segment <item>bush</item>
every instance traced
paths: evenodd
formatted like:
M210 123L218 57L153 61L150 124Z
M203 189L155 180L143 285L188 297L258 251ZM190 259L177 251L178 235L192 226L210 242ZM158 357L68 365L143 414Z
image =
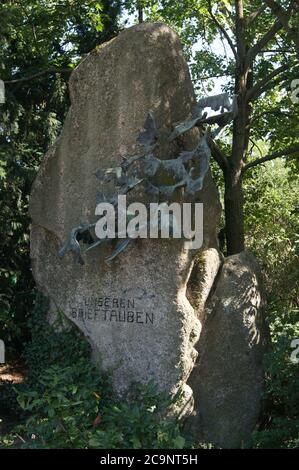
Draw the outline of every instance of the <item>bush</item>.
M110 449L121 448L183 448L186 442L184 437L180 433L178 425L164 416L165 410L170 403L165 397L157 393L152 383L145 386L137 386L135 390L136 402L124 400L120 401L103 399L102 396L110 397L111 390L103 388L98 374L90 365L88 361L82 361L76 365L63 368L52 366L45 371L40 378L40 383L44 388L42 393L35 390L18 391L18 401L23 410L28 413L28 417L23 425L17 427L11 436L11 443L14 442L14 434L22 437L22 448L106 448ZM9 443L7 436L5 442Z
M48 299L38 292L33 313L28 322L29 328L31 335L31 340L24 347L23 357L29 368L29 372L28 381L34 385L40 384L40 377L46 368L52 365L63 368L68 366L72 366L83 359L89 357L90 353L90 348L83 335L63 314L58 314L52 326L48 322L47 317L49 305Z
M294 338L299 338L299 311L295 310L285 313L278 312L273 309L269 317L273 342L272 349L265 357L266 375L266 391L265 395L266 403L266 408L261 428L253 434L252 446L260 448L299 448L299 363L294 363L290 360L292 351L291 343Z
M265 448L294 448L299 446L299 364L292 363L290 359L292 351L290 342L299 337L298 288L298 200L299 194L298 177L283 161L267 162L264 168L252 171L251 175L245 180L244 189L246 200L245 210L246 218L247 246L257 255L265 277L268 305L268 314L267 318L270 328L272 343L271 349L265 356L266 385L265 396L265 410L263 414L259 430L254 432L251 446Z
M167 411L180 397L172 399L158 392L156 386L151 382L146 385L136 384L127 396L120 399L115 396L108 375L100 373L98 368L91 364L89 347L76 328L61 317L55 323L55 328L46 322L47 302L40 294L30 324L32 342L26 346L25 355L29 369L28 379L25 384L14 387L15 398L19 407L18 414L23 413L23 422L13 430L11 434L2 438L2 446L8 447L16 445L27 448L182 448L188 445L186 438L182 435L178 423L167 416Z

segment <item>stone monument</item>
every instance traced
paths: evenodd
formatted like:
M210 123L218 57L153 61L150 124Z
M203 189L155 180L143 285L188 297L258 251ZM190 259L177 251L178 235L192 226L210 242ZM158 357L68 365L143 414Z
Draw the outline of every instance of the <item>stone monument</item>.
M146 383L153 379L162 391L173 394L182 389L185 398L181 415L191 414L195 397L194 422L197 434L221 446L236 444L237 436L227 439L216 432L217 413L213 413L213 400L216 393L219 407L221 388L226 391L223 433L235 431L227 426L234 409L234 394L227 391L237 383L231 374L221 377L222 363L226 364L224 344L229 348L241 348L236 361L246 376L247 366L253 381L255 368L258 383L253 392L257 402L248 419L244 435L249 432L256 418L259 405L261 367L254 341L249 334L251 317L244 307L246 289L238 301L239 291L232 290L233 300L228 297L228 265L218 252L217 231L220 215L218 192L208 170L202 187L196 194L196 201L203 203L204 232L202 250L185 250L184 240L152 239L137 240L108 264L106 260L115 248L111 243L86 252L84 264L79 264L71 252L60 258L59 253L73 228L81 224L92 224L97 220L95 209L99 183L96 173L106 168L119 167L125 156L138 152L137 137L143 129L149 111L153 112L161 137L171 134L176 124L194 118L192 112L196 106L195 94L179 40L175 33L162 23L146 23L122 31L118 37L92 51L73 72L70 81L71 104L61 135L45 156L33 186L30 202L32 267L37 286L50 300L49 321L60 311L81 330L91 346L93 357L102 369L111 372L116 392L122 395L135 382ZM192 129L163 148L160 159L172 159L175 154L192 150L201 131ZM233 312L228 319L220 301L210 303L218 295L223 296L224 305L231 305ZM235 367L233 349L228 349L231 368ZM82 237L74 243L87 245L91 241ZM250 386L247 378L240 394ZM246 344L253 346L253 353L247 352Z
M72 228L80 222L95 221L94 209L99 184L95 174L99 168L119 165L123 154L135 152L136 138L142 129L149 109L153 111L158 127L170 132L172 124L187 119L196 103L191 80L178 37L163 24L143 24L124 31L116 38L93 51L74 71L70 80L71 106L60 137L45 156L33 186L30 204L30 212L32 219L31 244L32 267L37 286L50 300L51 316L60 310L82 330L91 345L94 357L105 370L111 371L116 391L122 393L135 381L147 382L152 378L165 392L174 393L184 386L189 399L192 392L185 384L193 368L197 355L194 345L200 334L201 325L186 295L187 284L193 264L194 250L185 250L182 240L140 240L130 247L109 265L105 264L104 257L112 251L110 247L95 249L87 254L85 265L79 265L70 253L60 260L58 252ZM216 188L208 174L198 199L204 203L205 230L205 246L216 246L216 230L220 209ZM189 146L193 145L191 136Z

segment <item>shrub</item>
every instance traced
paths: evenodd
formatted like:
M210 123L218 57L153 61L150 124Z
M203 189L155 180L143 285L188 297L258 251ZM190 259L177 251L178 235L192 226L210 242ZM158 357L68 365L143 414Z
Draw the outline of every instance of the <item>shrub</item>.
M272 349L265 357L266 375L266 390L265 394L266 404L266 410L260 430L254 432L252 442L252 446L260 448L299 448L299 363L295 363L291 361L291 343L294 338L299 338L299 310L294 310L284 313L278 312L274 309L269 316L273 344Z
M179 396L172 399L158 392L155 384L151 382L146 385L136 384L127 396L120 399L115 396L108 375L99 372L99 368L90 362L90 349L76 328L61 317L51 326L46 320L48 305L46 299L39 295L30 323L32 341L26 346L25 357L30 370L26 383L14 387L15 397L23 415L23 422L13 430L11 434L2 439L2 446L18 445L25 448L180 448L188 445L186 438L182 435L178 423L167 415L167 410L179 400Z

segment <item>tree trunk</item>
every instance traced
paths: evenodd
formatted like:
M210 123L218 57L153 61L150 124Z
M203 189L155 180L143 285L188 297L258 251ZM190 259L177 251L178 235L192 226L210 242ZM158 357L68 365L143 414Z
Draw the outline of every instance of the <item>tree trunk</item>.
M143 23L144 19L143 21L143 7L140 5L138 5L138 21L140 24Z
M244 250L244 227L243 204L243 196L241 175L229 169L225 175L225 193L224 197L225 201L225 228L227 247L227 256L238 253Z
M244 250L244 225L243 202L242 177L242 170L246 148L248 141L247 131L248 115L248 109L245 102L245 95L243 91L238 95L238 114L234 121L233 128L233 132L232 155L228 162L228 166L224 172L225 190L224 196L225 208L225 224L227 247L227 254L230 255L238 253Z
M246 64L245 21L243 7L243 0L235 0L236 20L236 33L237 55L235 74L235 93L238 97L238 113L233 124L232 154L227 167L224 172L225 188L224 201L225 199L225 227L227 246L227 255L235 254L244 250L244 224L243 203L242 180L241 172L249 136L247 129L249 110L246 101L246 94L248 75L249 70Z

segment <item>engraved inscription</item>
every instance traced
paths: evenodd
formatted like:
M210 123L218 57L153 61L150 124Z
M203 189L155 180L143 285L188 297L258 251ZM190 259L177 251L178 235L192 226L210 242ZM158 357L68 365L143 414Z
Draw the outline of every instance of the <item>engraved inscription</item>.
M69 302L70 315L74 319L93 321L113 322L124 323L150 324L154 324L154 313L142 310L142 308L136 306L136 302L134 298L129 299L109 297L96 297L83 297L81 302L73 301Z

